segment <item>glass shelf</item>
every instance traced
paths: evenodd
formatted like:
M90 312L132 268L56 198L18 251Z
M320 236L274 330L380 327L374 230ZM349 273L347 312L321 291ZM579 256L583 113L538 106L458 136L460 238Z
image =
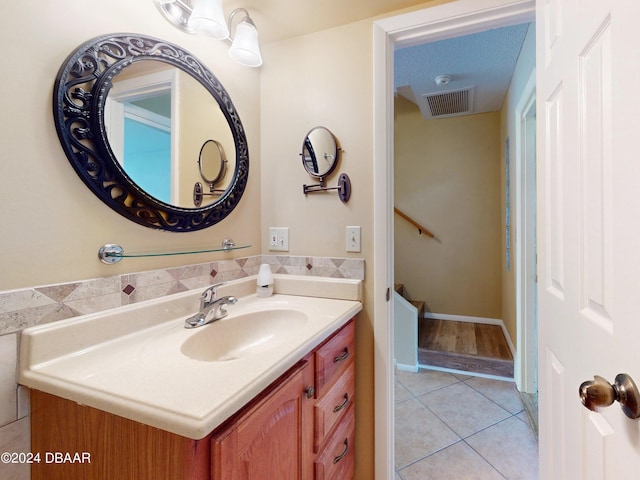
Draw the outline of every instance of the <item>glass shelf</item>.
M186 255L219 252L225 252L248 248L252 245L237 245L232 241L227 239L222 242L222 246L217 248L170 252L152 253L125 253L122 247L117 244L104 244L99 250L98 257L102 263L109 264L117 263L124 258L160 257L168 256Z

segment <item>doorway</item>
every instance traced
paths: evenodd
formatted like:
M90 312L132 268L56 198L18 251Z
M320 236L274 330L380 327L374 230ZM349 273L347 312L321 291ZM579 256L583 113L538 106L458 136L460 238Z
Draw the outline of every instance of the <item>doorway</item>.
M375 458L376 480L392 480L394 473L394 399L393 340L391 316L392 303L387 300L393 283L393 232L392 223L393 207L393 86L393 49L398 46L406 46L464 35L502 26L534 21L535 2L528 0L509 2L498 0L488 0L478 1L462 0L447 4L374 22L374 190L379 193L374 197L374 217L382 219L373 226L376 242L374 250L375 268L375 285L384 285L387 295L376 295L374 301L374 335L376 347L375 366L376 435L375 443L376 453Z

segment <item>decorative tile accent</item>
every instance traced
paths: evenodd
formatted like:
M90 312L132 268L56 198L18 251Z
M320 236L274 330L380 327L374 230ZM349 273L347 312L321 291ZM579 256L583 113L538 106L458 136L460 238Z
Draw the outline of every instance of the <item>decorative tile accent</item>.
M205 288L212 284L246 277L257 273L261 263L268 263L274 273L318 276L340 278L365 279L365 264L363 259L272 255L259 255L232 260L226 260L119 275L63 284L43 286L20 290L0 292L0 335L18 332L27 327L100 311L197 288Z

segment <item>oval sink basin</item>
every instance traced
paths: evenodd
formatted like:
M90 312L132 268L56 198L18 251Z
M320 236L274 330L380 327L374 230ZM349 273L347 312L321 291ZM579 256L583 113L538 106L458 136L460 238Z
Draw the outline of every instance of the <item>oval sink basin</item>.
M185 356L197 360L211 362L218 362L229 361L263 352L278 346L296 335L296 331L308 321L307 314L294 310L280 309L254 312L230 316L223 319L201 327L181 345L181 351Z

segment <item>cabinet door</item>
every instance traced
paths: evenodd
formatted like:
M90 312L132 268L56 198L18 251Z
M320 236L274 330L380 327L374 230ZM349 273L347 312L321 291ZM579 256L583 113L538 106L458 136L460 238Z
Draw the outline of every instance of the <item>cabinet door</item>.
M313 433L309 426L314 401L307 398L305 391L312 376L312 370L308 362L305 367L295 372L283 383L278 386L229 428L212 439L212 480L256 480L273 479L310 480L313 475L311 457Z

